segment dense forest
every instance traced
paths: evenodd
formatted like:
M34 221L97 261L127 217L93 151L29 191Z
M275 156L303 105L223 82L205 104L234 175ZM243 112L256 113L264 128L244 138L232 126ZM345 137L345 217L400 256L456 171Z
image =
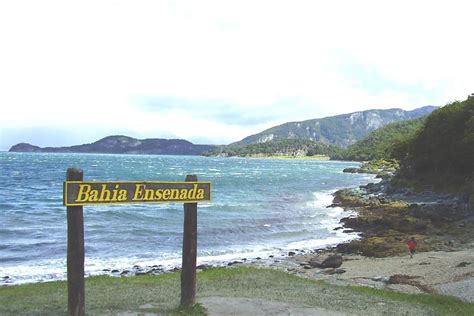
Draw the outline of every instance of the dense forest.
M474 167L474 97L470 96L468 99L462 102L457 101L447 105L435 111L428 116L422 128L413 139L397 146L394 153L401 162L402 172L406 177L428 175L439 177L451 177L456 176L466 179L473 179Z

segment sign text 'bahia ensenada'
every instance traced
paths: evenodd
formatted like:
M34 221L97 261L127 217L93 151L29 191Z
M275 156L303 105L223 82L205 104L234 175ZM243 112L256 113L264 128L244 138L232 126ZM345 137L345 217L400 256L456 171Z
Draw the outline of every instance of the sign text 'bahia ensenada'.
M72 181L66 181L64 184L64 205L69 206L92 204L136 203L186 203L209 202L211 199L211 182L94 182Z
M68 168L66 175L66 179L64 183L63 202L67 210L67 261L68 315L85 316L85 299L84 262L85 258L83 205L90 204L99 205L121 203L184 203L183 250L181 276L181 306L189 306L195 305L196 287L197 235L197 208L198 202L211 202L211 182L198 182L196 175L187 175L184 182L153 182L149 181L131 182L123 182L83 181L83 170L76 168Z

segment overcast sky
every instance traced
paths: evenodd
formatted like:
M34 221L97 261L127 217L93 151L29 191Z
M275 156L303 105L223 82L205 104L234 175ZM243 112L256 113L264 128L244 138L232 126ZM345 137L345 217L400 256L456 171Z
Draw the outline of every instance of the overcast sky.
M108 135L122 134L140 138L183 138L198 143L226 144L286 121L304 120L374 108L402 108L407 110L426 105L443 105L454 100L461 100L474 91L474 58L473 21L474 1L257 1L63 1L0 1L0 150L6 150L15 143L26 142L42 146L70 145L94 141Z

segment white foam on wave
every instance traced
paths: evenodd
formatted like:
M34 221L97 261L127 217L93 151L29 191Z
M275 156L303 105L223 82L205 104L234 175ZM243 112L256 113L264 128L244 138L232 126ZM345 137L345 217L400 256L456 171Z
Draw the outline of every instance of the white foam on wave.
M306 203L308 207L315 208L315 211L322 212L323 217L319 222L320 225L327 230L329 236L324 238L316 239L308 239L289 243L286 247L288 249L318 249L333 246L359 238L358 233L344 233L341 229L335 230L342 227L340 220L345 217L351 217L356 216L356 213L352 211L346 211L340 207L326 207L332 204L333 198L332 192L326 191L322 191L318 192L313 192L313 200Z
M338 217L344 213L344 209L340 207L332 207L334 208L329 208L328 211L327 215L333 218L336 217Z
M18 284L47 281L50 280L62 280L66 278L66 259L62 260L51 260L39 262L35 265L24 265L2 266L0 268L0 278L6 276L10 277L4 283Z
M34 265L16 265L4 267L0 267L0 278L4 276L10 276L4 283L9 284L20 284L36 282L45 282L50 281L65 280L67 276L66 258L62 259L55 259L39 262ZM132 267L138 258L121 258L107 259L89 258L86 256L84 264L85 275L95 275L104 274L104 269L123 269Z
M256 249L251 249L218 255L200 256L197 260L198 264L205 264L203 263L211 264L215 264L226 263L234 260L238 260L243 258L247 258L249 259L257 257L267 257L275 252L275 249L271 249L259 247L254 248Z
M257 245L254 249L241 249L237 248L233 249L226 249L226 253L216 254L209 253L205 254L201 254L197 256L197 265L204 264L209 264L216 265L225 264L231 261L247 258L249 259L257 257L261 257L262 258L275 252L275 248L265 248ZM176 254L174 258L163 259L158 258L152 259L141 259L137 258L134 260L130 260L130 258L123 258L125 259L123 263L116 262L116 265L108 265L107 268L116 269L127 269L135 265L141 266L143 267L156 265L160 265L167 269L171 269L178 266L181 266L182 260L180 254ZM100 269L101 273L103 268ZM103 267L103 263L100 264Z
M208 208L213 207L213 205L209 203L203 202L199 203L198 209L199 208Z
M322 239L315 239L307 240L296 242L291 243L287 245L287 249L321 249L327 247L334 246L344 242L347 242L351 240L357 239L360 237L355 233L335 233L334 236Z
M66 258L40 262L34 265L17 265L5 267L0 267L0 284L8 285L66 280L67 276ZM90 276L109 274L111 270L130 270L133 266L150 267L154 265L160 265L166 270L181 266L182 260L181 255L169 253L166 258L152 258L148 259L136 257L106 258L90 258L86 256L84 265L85 275ZM277 250L273 248L264 248L260 246L253 249L233 249L226 253L213 255L212 253L197 256L197 264L224 265L231 261L238 260L245 258L251 259L257 257L265 258ZM9 279L2 279L7 275Z
M333 196L332 197L332 192L326 191L320 191L318 192L313 192L313 198L312 200L307 202L306 205L309 207L317 208L319 209L323 209L332 204Z

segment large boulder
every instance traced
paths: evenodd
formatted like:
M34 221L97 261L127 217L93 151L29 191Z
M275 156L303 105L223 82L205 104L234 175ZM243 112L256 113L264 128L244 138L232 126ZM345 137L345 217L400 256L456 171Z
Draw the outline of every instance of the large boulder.
M342 170L344 171L342 172L347 173L358 173L360 169L358 168L346 168Z
M335 254L337 255L331 255L324 260L323 262L319 262L316 258L312 258L309 263L312 267L323 268L338 268L342 265L343 259L341 255L339 254Z

